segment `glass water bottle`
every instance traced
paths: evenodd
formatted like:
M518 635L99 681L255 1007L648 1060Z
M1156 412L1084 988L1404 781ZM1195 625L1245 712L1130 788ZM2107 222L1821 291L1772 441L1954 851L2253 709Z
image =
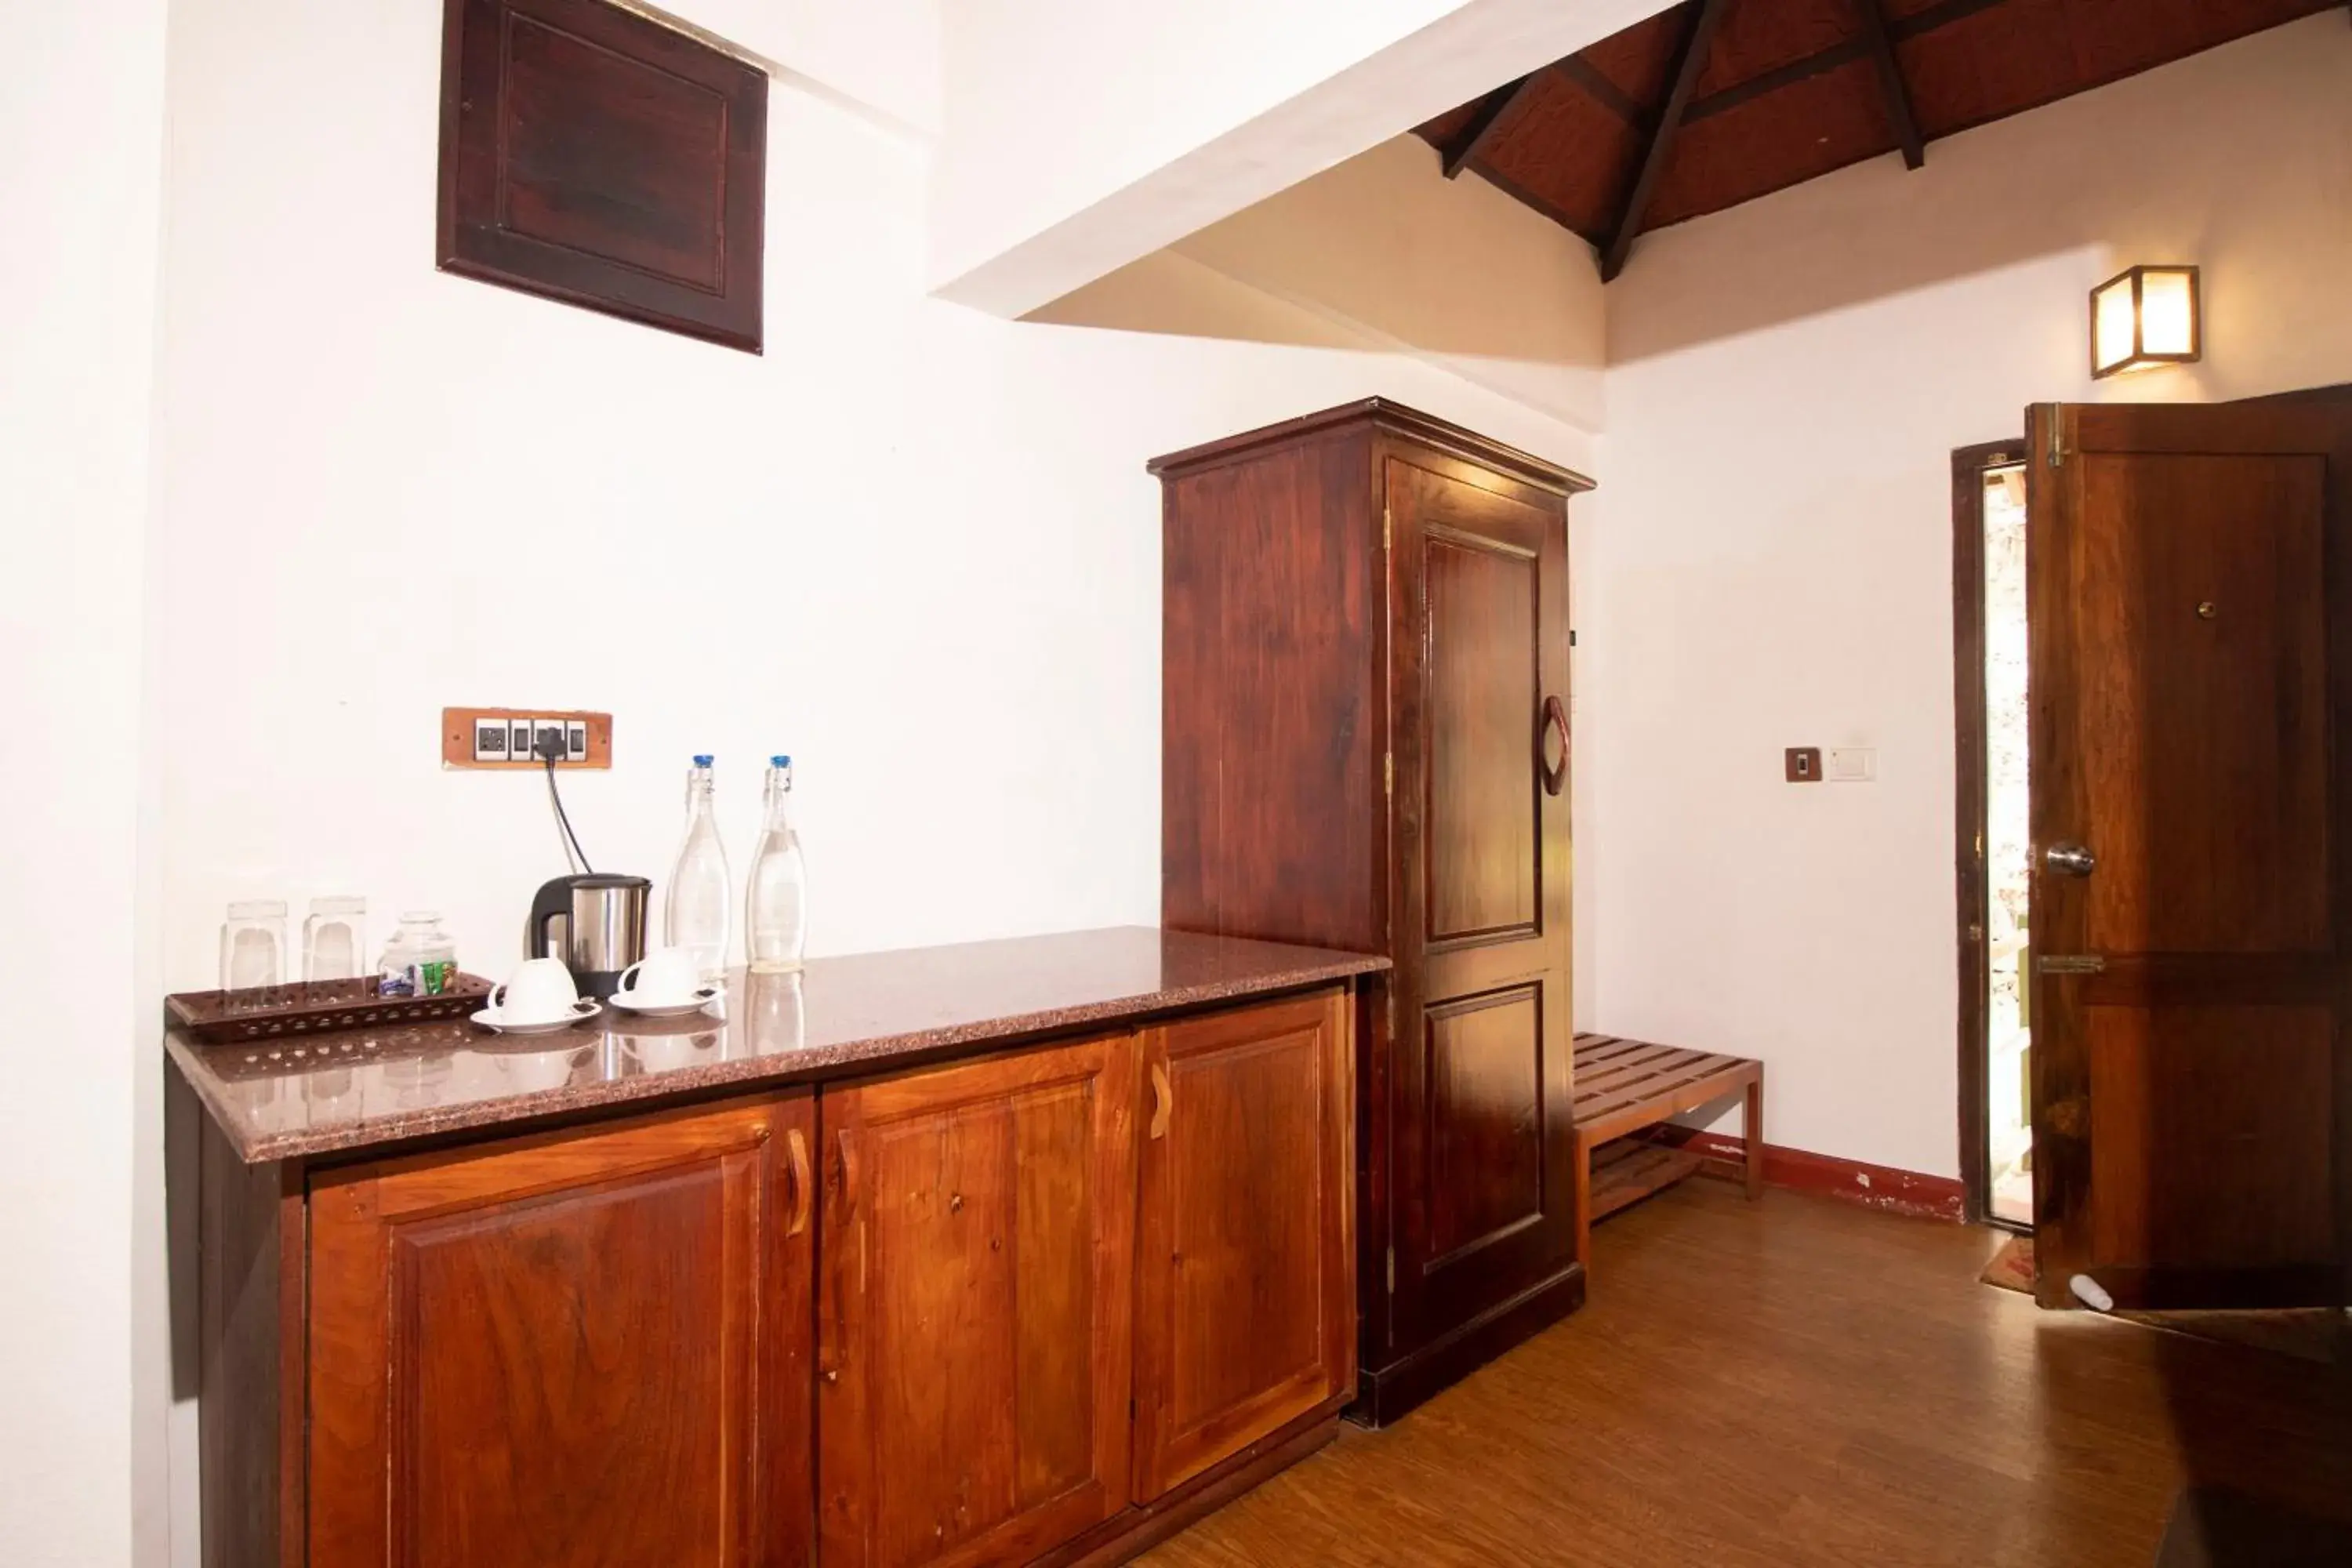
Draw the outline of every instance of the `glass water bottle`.
M687 787L687 831L665 897L663 942L690 952L703 984L722 983L729 952L730 878L714 812L713 756L706 754L694 756Z
M748 967L754 973L787 973L802 968L806 939L805 870L800 842L791 822L792 758L782 754L772 758L766 778L763 828L748 878L746 927Z

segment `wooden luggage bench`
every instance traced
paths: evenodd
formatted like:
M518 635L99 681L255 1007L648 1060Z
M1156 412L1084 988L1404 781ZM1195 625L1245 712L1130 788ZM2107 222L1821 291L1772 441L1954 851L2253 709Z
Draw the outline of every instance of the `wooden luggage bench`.
M1744 1090L1745 1178L1748 1197L1757 1198L1762 1188L1762 1065L1760 1061L1594 1034L1577 1034L1573 1052L1574 1153L1578 1165L1577 1256L1589 1263L1590 1224L1695 1173L1706 1163L1701 1155L1681 1148L1632 1140L1626 1135Z

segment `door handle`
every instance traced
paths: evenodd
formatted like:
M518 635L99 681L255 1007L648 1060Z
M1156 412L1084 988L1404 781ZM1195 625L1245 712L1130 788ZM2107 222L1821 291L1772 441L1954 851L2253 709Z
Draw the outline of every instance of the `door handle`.
M788 1129L786 1142L788 1163L793 1188L793 1205L785 1233L788 1237L799 1235L805 1230L812 1216L814 1199L814 1181L806 1142L803 1133L798 1128Z
M839 1179L838 1190L845 1217L855 1212L858 1166L853 1131L844 1127L837 1132L836 1142Z
M1569 724L1563 706L1557 696L1548 696L1545 700L1541 724L1539 728L1538 758L1546 793L1557 797L1565 786L1570 763L1570 740ZM1546 730L1557 731L1560 748L1560 760L1556 769L1544 757Z
M1150 1072L1154 1099L1154 1108L1148 1136L1153 1140L1163 1138L1167 1132L1172 1108L1172 1094L1164 1063L1153 1061Z
M2095 869L2096 858L2088 847L2078 844L2060 843L2049 846L2043 852L2044 866L2054 873L2085 879Z
M845 1259L836 1257L821 1267L820 1279L829 1277L833 1297L830 1313L820 1309L817 1326L816 1363L822 1381L828 1385L837 1384L846 1360L844 1337L852 1286ZM856 1218L857 1164L853 1131L844 1127L836 1133L837 1183L834 1195L839 1208L837 1223L841 1239L845 1241ZM856 1225L858 1250L856 1290L862 1301L865 1289L865 1226ZM837 1221L828 1214L828 1246L833 1245L833 1230Z

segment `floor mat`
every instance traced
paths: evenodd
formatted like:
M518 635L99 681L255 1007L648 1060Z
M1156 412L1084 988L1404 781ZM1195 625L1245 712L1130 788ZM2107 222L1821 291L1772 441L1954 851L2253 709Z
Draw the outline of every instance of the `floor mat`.
M1979 1277L1982 1282L2002 1289L2030 1294L2034 1289L2035 1272L2032 1237L2029 1236L2012 1236L1996 1253Z
M2117 1312L2116 1317L2170 1331L2282 1353L2321 1364L2352 1363L2352 1328L2335 1309L2319 1308L2308 1310ZM1982 1270L1979 1279L1987 1285L2027 1294L2033 1293L2035 1279L2033 1240L2030 1236L2011 1237Z

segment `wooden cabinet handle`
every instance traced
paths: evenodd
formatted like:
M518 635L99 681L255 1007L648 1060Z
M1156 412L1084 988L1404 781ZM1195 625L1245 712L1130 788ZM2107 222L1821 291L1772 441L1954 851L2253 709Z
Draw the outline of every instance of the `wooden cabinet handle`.
M1150 1067L1150 1077L1154 1098L1154 1108L1148 1136L1153 1140L1160 1139L1167 1133L1171 1109L1172 1096L1165 1065L1155 1060Z
M805 1139L799 1129L793 1128L787 1131L786 1147L793 1194L792 1212L784 1232L788 1236L798 1236L806 1229L812 1215L814 1201L814 1179Z
M839 1191L845 1219L855 1209L857 1164L853 1134L849 1129L844 1129L837 1133L836 1145L840 1176Z
M1545 700L1543 714L1538 740L1538 759L1546 793L1557 797L1565 786L1569 771L1570 744L1569 722L1563 707L1558 696L1548 696ZM1556 769L1545 758L1546 730L1557 730L1561 756Z
M837 1253L822 1263L819 1279L830 1280L832 1294L830 1310L819 1310L816 1360L821 1378L827 1384L837 1384L846 1356L842 1342L851 1286L845 1258ZM845 1127L836 1135L838 1182L834 1195L838 1215L829 1215L826 1246L829 1249L845 1243L854 1218L857 1166L853 1131ZM863 1290L864 1240L861 1230L858 1240L859 1259L857 1289Z

